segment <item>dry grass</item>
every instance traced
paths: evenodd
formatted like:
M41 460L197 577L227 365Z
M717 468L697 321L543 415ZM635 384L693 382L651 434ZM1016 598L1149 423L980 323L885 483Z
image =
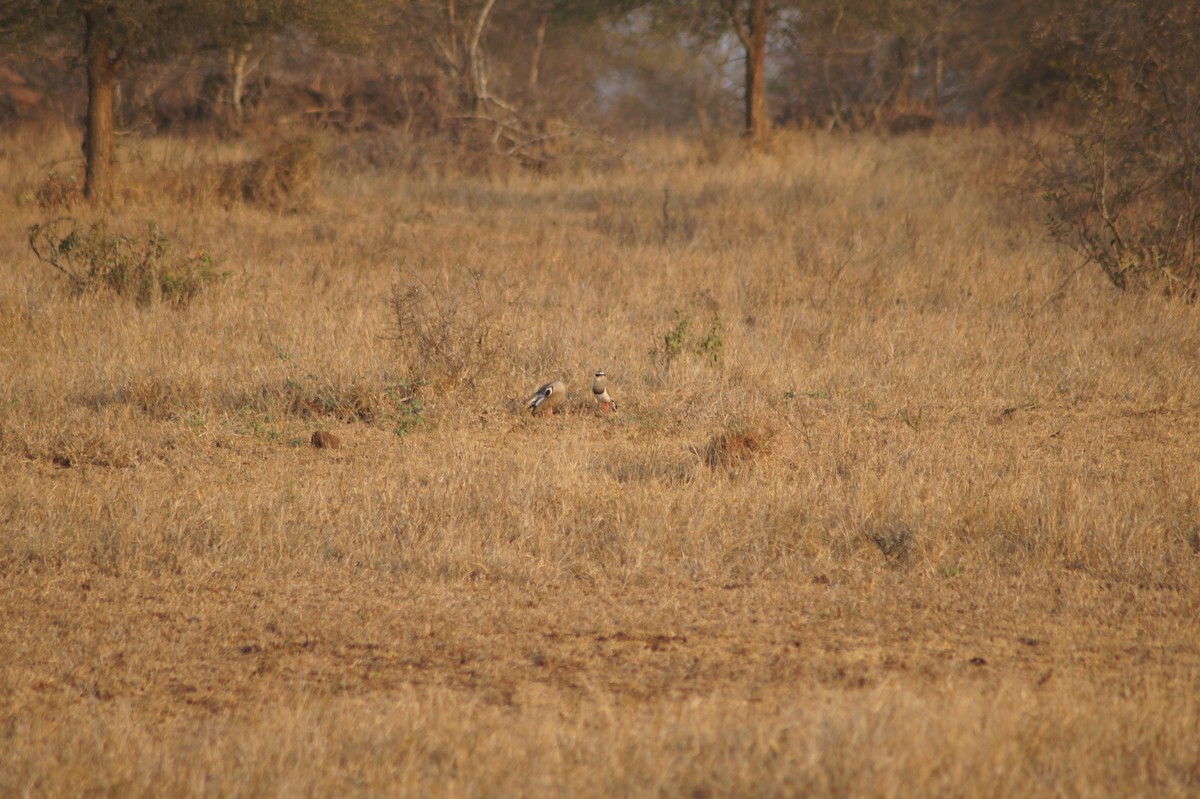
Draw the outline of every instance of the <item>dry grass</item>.
M279 209L296 208L310 201L315 190L321 162L328 147L322 139L310 135L284 137L268 148L266 153L250 160L224 166L219 173L219 194L229 200L240 200Z
M65 134L0 141L5 260L0 291L0 795L869 795L1194 795L1200 788L1200 400L1200 310L1153 296L1121 296L1044 241L1035 204L1001 190L1020 167L1017 143L987 130L900 139L788 137L755 158L678 141L641 141L619 169L533 177L497 170L487 178L364 171L327 159L308 203L288 213L160 187L162 174L231 159L192 143L142 144L114 230L154 220L182 246L210 249L232 275L181 308L71 292L24 244L47 168L75 151ZM560 416L531 420L518 405L539 383L558 377L575 392ZM604 367L621 412L601 417L586 390L591 370ZM406 297L423 337L398 339L396 296ZM340 447L314 448L313 431L332 432Z

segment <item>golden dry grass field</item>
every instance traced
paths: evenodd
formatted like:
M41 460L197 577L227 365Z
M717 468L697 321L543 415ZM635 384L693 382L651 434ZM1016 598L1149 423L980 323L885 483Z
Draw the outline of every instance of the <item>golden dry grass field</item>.
M78 291L29 250L27 228L53 214L94 218L84 207L47 209L46 173L79 152L74 137L54 129L0 141L0 716L0 796L1197 796L1200 787L1200 308L1155 296L1122 295L1044 237L1037 197L1014 189L1023 166L1020 137L985 129L906 137L783 135L764 153L664 139L635 142L620 160L538 176L500 170L474 177L412 155L401 170L334 140L307 198L288 207L227 199L215 164L253 155L245 145L156 140L124 145L125 192L109 229L138 233L153 219L183 255L206 248L228 276L182 307ZM542 381L565 379L573 393L560 415L531 419L519 405ZM618 412L598 414L587 387L592 369L606 369ZM310 447L314 430L336 434L340 449Z

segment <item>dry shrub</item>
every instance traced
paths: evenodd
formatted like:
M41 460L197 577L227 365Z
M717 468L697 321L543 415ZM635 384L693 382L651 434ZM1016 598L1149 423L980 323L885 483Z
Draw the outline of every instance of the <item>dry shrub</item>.
M915 536L914 530L908 525L902 522L893 521L888 523L882 524L866 533L867 538L880 552L888 563L895 565L906 565L913 552Z
M1069 54L1075 90L1088 114L1078 129L1055 137L1036 153L1032 179L1049 204L1048 230L1053 238L1080 253L1085 263L1097 265L1117 290L1157 289L1194 301L1200 288L1200 121L1200 105L1193 88L1193 77L1200 66L1195 40L1200 27L1200 16L1191 3L1167 2L1156 4L1118 2L1082 14L1063 30L1056 26L1050 38Z
M315 135L305 135L281 140L261 156L250 161L225 167L220 183L220 194L227 198L278 209L301 207L311 201L322 161L328 148L323 138Z
M465 286L453 286L445 279L439 286L410 270L403 270L389 300L393 326L391 340L395 342L403 373L411 387L433 386L446 390L472 387L485 370L496 361L504 349L508 333L500 323L505 310L516 301L515 290L500 277L485 278L479 271L468 272Z
M32 201L43 211L49 213L69 211L82 199L82 191L74 175L61 176L55 171L51 171L42 183L32 190Z

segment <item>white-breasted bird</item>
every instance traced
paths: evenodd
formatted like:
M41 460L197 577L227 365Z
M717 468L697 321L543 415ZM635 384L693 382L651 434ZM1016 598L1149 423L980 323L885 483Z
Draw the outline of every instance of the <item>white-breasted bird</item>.
M525 404L525 408L529 409L534 416L540 412L544 414L553 413L558 406L562 403L566 395L566 387L564 383L556 380L541 386Z
M617 404L612 399L607 390L607 378L604 370L598 370L593 374L592 392L602 411L606 413L610 410L614 411L617 410Z

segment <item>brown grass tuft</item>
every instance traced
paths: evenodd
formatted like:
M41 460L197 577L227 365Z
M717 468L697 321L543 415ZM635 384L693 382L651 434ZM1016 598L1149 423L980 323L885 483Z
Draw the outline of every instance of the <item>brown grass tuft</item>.
M218 190L223 197L277 209L293 209L312 202L317 186L317 180L322 160L327 153L329 147L319 135L306 135L280 138L262 155L250 161L223 167Z
M777 432L772 426L759 419L734 419L726 422L721 429L712 436L699 452L702 460L709 468L732 469L752 464L768 454L771 443Z
M340 449L341 445L341 439L336 435L327 431L315 431L311 438L311 443L313 447L320 449Z

